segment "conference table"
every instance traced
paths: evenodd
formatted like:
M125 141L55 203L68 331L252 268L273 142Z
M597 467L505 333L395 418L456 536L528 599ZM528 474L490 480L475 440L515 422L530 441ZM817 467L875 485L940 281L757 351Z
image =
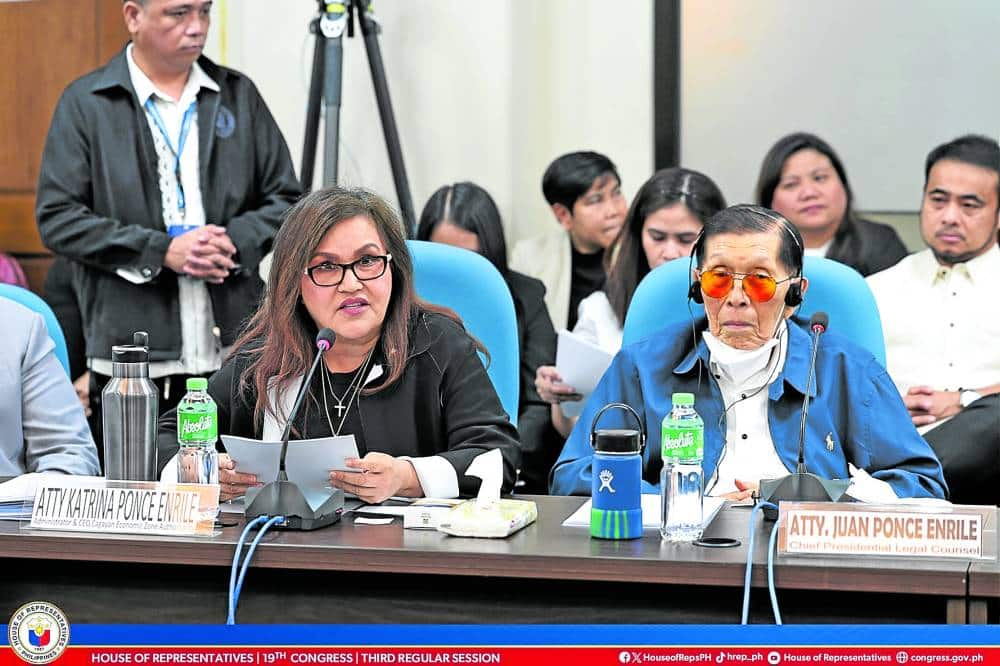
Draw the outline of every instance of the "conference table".
M994 562L973 562L970 568L969 580L968 622L977 624L998 623L996 606L1000 604L1000 563ZM992 603L993 614L990 618L989 611Z
M751 512L747 507L725 506L710 525L705 536L738 537L742 545L732 548L709 548L661 542L657 530L647 530L641 539L626 541L591 540L587 529L561 525L587 498L537 496L538 521L506 539L455 538L435 531L403 529L400 518L387 525L356 525L350 513L336 525L311 532L275 531L266 534L253 558L240 598L237 618L240 623L739 623ZM59 605L74 623L224 623L230 567L243 522L209 538L71 533L25 529L16 522L0 521L1 607L11 611L26 601L45 600ZM935 623L996 622L1000 588L1000 566L963 560L778 556L774 572L780 610L786 623ZM767 538L772 524L755 515L750 618L753 623L773 623L767 588Z

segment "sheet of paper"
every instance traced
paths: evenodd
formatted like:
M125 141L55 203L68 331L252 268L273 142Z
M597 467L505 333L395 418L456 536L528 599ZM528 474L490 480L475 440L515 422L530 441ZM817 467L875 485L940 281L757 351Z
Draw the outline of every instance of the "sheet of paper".
M0 484L0 502L14 501L19 503L29 499L33 502L37 487L46 480L58 479L61 484L68 485L75 484L86 485L96 481L103 482L105 477L95 476L73 476L55 472L34 472L20 475Z
M286 455L286 472L290 480L301 485L320 487L329 485L329 470L347 470L345 459L360 457L354 435L290 441ZM237 463L237 471L255 474L260 482L265 483L276 480L279 474L281 442L269 442L223 435L222 440L228 453Z
M236 461L236 471L243 473L254 474L260 482L265 483L276 480L279 473L281 442L267 442L241 437L222 435L221 440L231 458Z
M564 414L571 417L579 415L587 399L596 386L613 359L613 354L567 330L562 330L558 332L556 367L564 383L575 388L584 398L580 401L560 403Z
M656 494L641 494L641 500L643 529L660 529L660 496ZM724 498L719 497L705 496L703 502L703 528L707 528L726 501ZM590 527L590 520L591 500L587 500L581 507L563 522L563 526L574 527Z
M360 457L356 441L354 435L345 435L337 437L290 441L286 457L286 471L290 480L311 485L329 485L329 470L352 471L346 464L346 459Z

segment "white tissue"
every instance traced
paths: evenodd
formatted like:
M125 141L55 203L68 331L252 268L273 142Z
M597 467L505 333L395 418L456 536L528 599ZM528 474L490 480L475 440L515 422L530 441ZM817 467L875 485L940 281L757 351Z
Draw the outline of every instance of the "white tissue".
M484 508L499 501L503 478L503 461L500 449L494 449L479 455L471 462L466 471L467 475L478 477L482 480L476 502L479 507Z
M870 476L864 468L857 468L849 462L849 472L851 476L851 485L845 493L861 502L883 504L894 504L900 501L888 483Z

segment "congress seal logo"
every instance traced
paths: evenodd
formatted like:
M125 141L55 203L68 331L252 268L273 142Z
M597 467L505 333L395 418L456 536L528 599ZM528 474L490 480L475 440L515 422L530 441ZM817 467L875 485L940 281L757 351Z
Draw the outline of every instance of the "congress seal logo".
M47 602L35 601L26 604L17 609L10 619L8 626L8 641L14 652L24 661L31 664L47 664L58 658L64 651L69 641L70 629L67 617L56 605Z

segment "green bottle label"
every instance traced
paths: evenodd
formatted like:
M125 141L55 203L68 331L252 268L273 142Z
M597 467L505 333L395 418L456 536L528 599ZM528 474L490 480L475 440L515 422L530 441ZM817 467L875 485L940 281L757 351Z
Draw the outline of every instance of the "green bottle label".
M182 445L188 442L210 442L214 443L217 439L217 406L213 404L183 405L179 406L177 411L178 423L178 440Z
M704 456L704 428L701 423L681 425L675 422L670 422L669 418L664 420L661 433L661 455L663 459L671 458L697 460L702 460Z

